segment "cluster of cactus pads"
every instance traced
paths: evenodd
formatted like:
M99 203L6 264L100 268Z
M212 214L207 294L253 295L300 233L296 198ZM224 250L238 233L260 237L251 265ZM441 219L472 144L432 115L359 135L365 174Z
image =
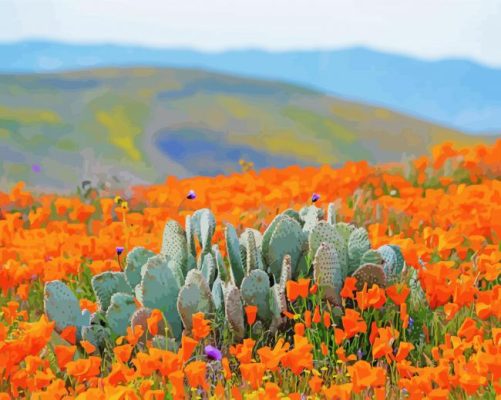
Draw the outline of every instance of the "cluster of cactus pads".
M398 246L385 245L377 249L371 249L367 231L350 224L336 221L334 204L329 204L326 220L323 210L312 205L297 211L290 209L276 216L263 234L257 230L248 228L239 235L231 224L226 224L225 237L227 260L223 259L217 245L211 244L217 222L209 209L202 209L187 217L184 229L177 221L169 220L165 226L161 251L159 255L141 247L136 247L127 254L125 272L105 272L93 277L92 284L100 309L92 315L86 310L81 312L77 298L62 281L46 282L44 294L45 313L55 322L56 331L60 331L69 326L77 327L77 338L86 340L101 348L113 337L125 335L128 326L141 325L147 333L147 319L155 308L163 313L166 324L152 340L160 346L175 346L184 330L189 333L192 327L192 315L201 311L207 316L221 313L232 332L235 340L242 340L245 330L244 305L257 305L258 324L268 330L276 330L284 321L283 312L287 311L286 284L288 280L312 276L322 295L334 305L340 304L340 292L346 277L355 275L359 290L366 284L370 287L374 284L384 287L387 282L398 280L404 266L404 260ZM138 301L143 307L137 308Z

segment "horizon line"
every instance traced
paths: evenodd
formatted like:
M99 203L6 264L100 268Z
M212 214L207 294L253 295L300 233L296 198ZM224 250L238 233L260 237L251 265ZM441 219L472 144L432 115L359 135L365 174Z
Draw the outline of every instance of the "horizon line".
M199 47L192 45L161 45L130 42L98 41L89 40L71 41L49 38L34 37L30 38L23 38L12 40L4 40L0 39L0 46L5 45L13 45L29 43L52 44L89 47L92 46L105 46L122 48L133 47L147 50L160 51L188 51L211 55L216 55L234 52L259 52L271 54L303 53L333 52L355 50L363 50L386 55L399 57L422 62L435 63L455 61L456 62L466 62L495 70L501 70L501 65L488 63L463 55L454 55L438 57L429 57L396 51L388 49L382 49L372 46L364 44L355 44L336 47L335 46L329 47L323 46L304 48L306 47L280 48L267 48L257 45L245 45L237 47L228 47L219 49L211 48Z

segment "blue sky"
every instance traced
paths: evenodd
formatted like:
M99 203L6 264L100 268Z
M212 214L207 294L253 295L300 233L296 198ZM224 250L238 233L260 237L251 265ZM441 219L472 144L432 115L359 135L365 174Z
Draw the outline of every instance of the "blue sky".
M258 48L272 50L307 49L329 49L360 45L382 50L431 59L450 57L468 58L488 65L501 66L501 0L249 0L4 0L0 0L0 42L39 38L76 42L137 44L162 47L187 47L209 51L244 48Z

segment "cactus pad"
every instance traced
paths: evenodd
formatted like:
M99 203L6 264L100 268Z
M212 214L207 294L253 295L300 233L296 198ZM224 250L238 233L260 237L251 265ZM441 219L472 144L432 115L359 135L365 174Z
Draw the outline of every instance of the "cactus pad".
M386 281L385 274L383 269L380 265L370 264L364 264L357 269L353 274L353 275L357 280L356 286L358 291L362 290L365 284L367 284L367 288L369 289L375 284L382 288L386 287Z
M336 207L334 203L329 203L328 208L327 217L327 221L330 225L335 226L336 224Z
M239 287L244 276L244 268L242 262L242 258L240 252L240 246L237 234L235 229L232 224L227 223L225 229L225 239L227 252L230 264L231 271L231 275L235 284Z
M263 247L263 255L270 272L274 275L276 281L280 280L280 276L283 259L286 254L291 257L292 276L294 275L301 255L305 239L300 224L291 218L285 216L277 223L270 240L266 252Z
M88 326L84 326L82 329L82 339L89 342L102 351L106 345L106 343L110 341L111 337L110 333L108 329L100 325L92 325Z
M106 311L110 305L112 294L118 293L133 294L133 290L128 283L124 272L114 272L108 271L97 275L92 278L91 284L98 301L99 306L102 311Z
M115 335L122 336L126 334L127 327L129 326L131 317L136 309L134 298L132 295L123 293L115 293L111 298L111 303L106 312L106 318L108 322L108 326Z
M323 291L325 298L334 304L340 304L340 293L344 279L336 250L333 244L323 242L318 248L313 262L314 270L313 276L315 281Z
M143 247L136 247L127 254L126 261L125 273L127 281L132 289L141 282L141 271L142 267L150 257L154 257L155 253Z
M371 249L367 251L363 254L363 255L360 262L361 265L366 264L370 264L383 265L383 258L379 252L375 250Z
M180 319L176 309L176 301L179 291L179 285L171 269L165 267L164 263L156 261L153 257L144 266L142 272L142 281L139 289L140 295L140 299L145 307L156 308L162 311L167 320L170 330L177 339L181 336L182 327Z
M216 226L216 223L214 215L209 209L205 209L200 216L200 238L203 251L205 253L210 251L211 247L212 238L214 234Z
M231 285L226 291L225 302L225 316L227 321L234 336L234 340L238 342L242 340L244 336L244 315L242 302L239 289L235 286Z
M348 267L347 274L350 275L359 267L363 254L370 249L370 244L367 231L365 228L356 228L351 234L348 243Z
M209 286L213 286L212 285L216 276L216 263L213 254L209 253L203 255L203 259L202 263L201 272Z
M68 286L59 280L46 282L44 290L44 307L46 315L50 320L55 322L55 327L57 332L60 332L68 326L73 326L77 327L77 336L80 337L82 327L85 326L90 325L90 315L88 312L84 313L81 312L78 300Z
M309 253L311 260L315 256L318 248L322 242L333 244L336 250L341 249L344 245L343 240L338 233L336 227L335 227L324 221L320 221L311 231L309 234Z
M248 276L244 277L240 290L243 299L246 305L255 305L258 309L257 313L259 318L265 321L270 321L271 315L269 305L269 291L270 287L268 274L261 270L253 270Z

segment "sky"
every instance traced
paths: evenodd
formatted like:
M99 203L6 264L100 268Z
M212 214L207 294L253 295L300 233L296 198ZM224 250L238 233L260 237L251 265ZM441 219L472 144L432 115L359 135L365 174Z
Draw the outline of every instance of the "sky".
M360 46L427 59L466 58L491 66L501 66L501 0L238 0L0 0L0 42L7 42L28 39L49 39L70 42L133 44L158 47L182 47L208 51L253 48L270 50L331 49Z

